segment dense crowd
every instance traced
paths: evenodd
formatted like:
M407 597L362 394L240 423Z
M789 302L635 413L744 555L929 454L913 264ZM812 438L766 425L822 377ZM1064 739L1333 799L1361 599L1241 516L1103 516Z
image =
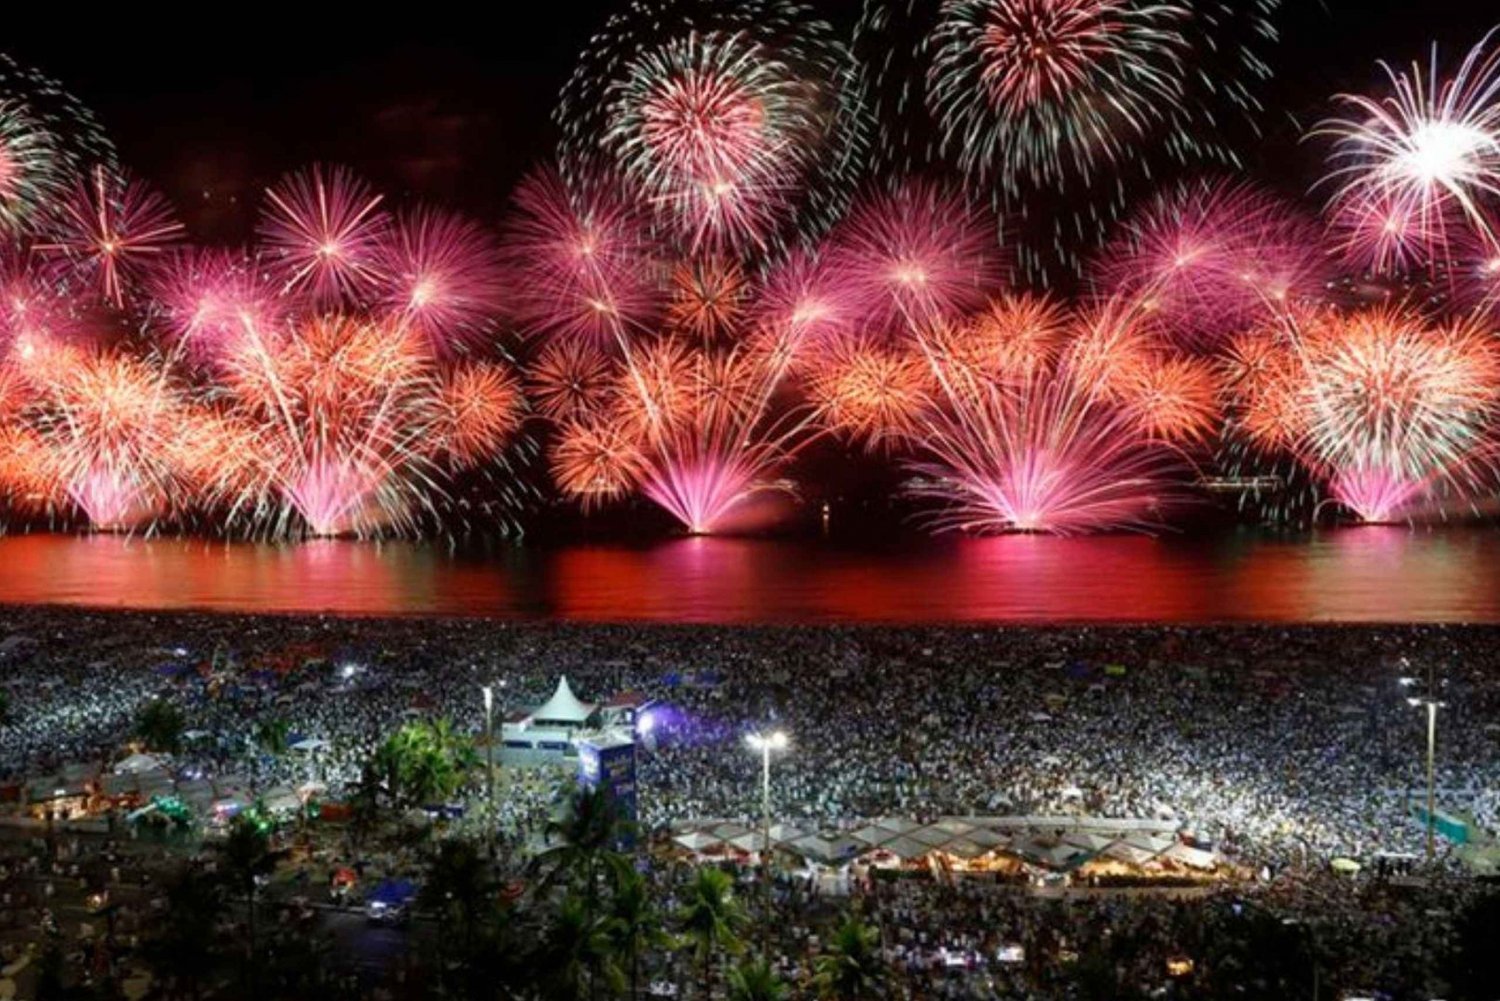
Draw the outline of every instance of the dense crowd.
M658 701L639 764L641 820L649 828L693 817L758 818L760 759L743 744L748 731L777 727L789 733L792 747L773 761L772 807L778 819L835 825L888 814L922 819L951 814L1065 814L1169 818L1257 866L1421 848L1424 828L1410 813L1424 785L1425 715L1406 701L1435 677L1441 699L1438 757L1439 808L1494 825L1500 774L1500 675L1490 670L1493 629L1426 627L940 629L543 626L467 620L357 620L96 613L0 610L0 680L10 708L0 728L0 779L34 778L70 762L119 754L144 703L160 696L181 704L190 736L182 759L213 774L240 773L267 785L317 777L337 795L357 780L361 763L385 736L412 716L448 717L458 730L478 734L484 726L481 684L498 683L497 719L543 702L563 675L586 701L631 689ZM502 786L501 824L514 835L544 821L548 784L510 780ZM270 715L286 720L293 738L328 742L316 755L267 757L256 750L254 728ZM1417 690L1398 683L1403 674L1421 679Z

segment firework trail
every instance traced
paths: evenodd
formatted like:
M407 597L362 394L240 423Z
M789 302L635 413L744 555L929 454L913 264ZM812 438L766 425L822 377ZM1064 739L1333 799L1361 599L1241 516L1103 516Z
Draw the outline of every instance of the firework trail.
M147 361L117 351L46 345L29 354L19 368L32 390L18 431L25 443L32 490L44 494L55 489L83 511L96 531L128 531L147 526L162 518L183 513L181 499L188 494L179 457L184 427L185 398L182 389Z
M55 81L18 64L0 52L0 233L12 237L33 232L52 203L65 195L89 166L101 165L110 170L114 165L114 151L92 113Z
M908 462L915 477L908 492L935 505L934 527L973 533L1032 532L1065 535L1120 529L1146 530L1160 524L1166 509L1179 498L1181 471L1173 453L1146 440L1131 416L1109 405L1064 372L1046 372L1010 388L985 387L930 411L920 425L918 455Z
M725 4L710 0L634 0L626 11L611 17L581 56L554 114L564 133L562 161L570 182L605 171L622 175L667 235L690 253L715 252L732 256L779 247L795 233L816 234L838 217L863 166L867 139L860 76L834 29L800 4L771 0Z
M307 320L278 336L246 338L226 358L227 373L223 385L210 398L221 416L217 427L235 447L221 449L221 466L207 471L210 495L230 521L245 520L264 525L271 534L287 534L295 514L313 535L365 535L413 529L416 519L443 496L444 458L459 466L470 465L499 450L519 425L521 406L517 381L506 371L488 364L468 363L447 371L437 364L421 336L402 324L332 314Z

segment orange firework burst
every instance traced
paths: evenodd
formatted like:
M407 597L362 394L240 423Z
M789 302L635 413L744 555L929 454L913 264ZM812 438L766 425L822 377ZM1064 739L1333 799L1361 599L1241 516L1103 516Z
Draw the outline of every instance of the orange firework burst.
M497 364L470 363L455 367L443 374L440 382L438 432L433 443L451 456L458 465L475 466L487 456L497 453L506 441L518 430L523 410L523 402L519 385L512 373Z
M609 393L614 373L609 359L593 345L581 341L561 340L549 344L539 355L527 371L529 394L539 413L548 419L560 422L574 421L599 411Z
M1107 399L1118 402L1126 397L1131 388L1149 381L1146 372L1160 353L1161 343L1136 305L1115 298L1079 313L1074 324L1074 334L1062 357L1062 364L1078 385L1090 387Z
M726 335L738 328L744 309L748 286L739 264L714 257L679 261L674 267L672 279L672 298L665 317L669 328L706 341Z
M331 315L313 319L271 343L252 338L231 357L226 383L238 423L255 429L250 449L255 470L252 487L246 488L238 465L220 481L220 498L233 513L269 521L271 531L285 531L294 511L315 535L360 534L410 527L419 512L430 508L438 494L444 454L458 464L471 464L498 445L515 427L519 397L513 380L501 369L476 364L441 373L420 334L401 323Z
M1219 393L1215 371L1209 363L1189 358L1162 358L1133 372L1124 392L1124 406L1150 438L1184 444L1198 443L1206 440L1217 426L1219 415Z
M635 441L612 426L585 422L565 424L559 431L553 451L551 464L554 480L563 492L578 499L585 508L621 497L637 485L643 470L643 459Z
M142 360L117 352L92 352L70 349L35 354L24 372L36 389L35 401L29 409L31 423L44 449L45 478L56 482L98 529L133 529L164 515L185 495L175 446L182 429L183 400L168 374Z
M1065 309L1046 298L1023 294L992 299L985 308L965 321L935 331L930 340L946 375L979 382L1012 381L1026 378L1053 363L1067 330L1068 317Z
M810 392L826 426L864 443L870 449L890 449L914 432L922 410L928 406L932 393L930 367L919 354L875 345L864 345L849 349L820 368L811 381Z

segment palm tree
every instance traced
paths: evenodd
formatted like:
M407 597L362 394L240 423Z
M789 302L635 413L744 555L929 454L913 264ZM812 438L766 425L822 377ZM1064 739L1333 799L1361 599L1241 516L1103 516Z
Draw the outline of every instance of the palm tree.
M261 721L254 732L254 742L260 754L269 755L273 760L278 760L287 752L290 729L289 723L284 719L277 717ZM255 759L255 766L252 772L252 792L258 782L260 767L258 754Z
M585 900L570 893L562 902L544 939L539 965L545 971L544 997L558 1001L573 1001L590 996L601 979L614 992L623 987L623 978L615 961L611 920L591 917Z
M269 834L258 823L242 815L235 818L221 850L225 874L230 886L245 897L248 911L247 935L248 957L247 973L250 993L254 993L255 983L257 893L260 879L273 871L280 856L271 850Z
M727 873L712 867L698 868L689 884L679 914L684 936L702 970L704 999L711 995L713 962L719 952L738 953L743 947L739 937L746 920L742 905L733 895L732 880Z
M148 750L175 753L180 747L184 724L182 713L175 705L162 699L155 699L143 706L137 716L135 733Z
M728 977L729 1001L783 1001L789 993L789 987L774 971L764 958L748 960L731 970Z
M865 924L855 915L850 915L838 928L823 953L815 960L815 972L820 996L838 1001L861 1001L878 996L884 979L884 965L879 946L878 930Z
M440 912L445 919L456 924L467 951L471 950L487 910L495 904L497 888L493 871L472 842L447 839L440 844L429 864L419 902L423 908Z
M624 827L617 801L601 786L576 786L568 795L559 813L549 821L546 827L547 848L537 856L535 865L547 871L542 888L550 888L561 878L582 884L586 903L591 914L595 908L598 881L610 859L621 857L612 849L620 840Z
M166 888L167 907L161 924L142 946L143 956L160 978L173 980L182 996L193 1000L199 996L202 983L212 972L217 960L215 953L215 929L224 908L222 886L218 881L194 868L180 873Z
M617 950L623 957L629 981L629 998L639 997L640 954L643 946L649 949L667 946L669 939L662 926L661 918L653 903L648 883L628 858L617 856L609 859L612 889L608 911Z

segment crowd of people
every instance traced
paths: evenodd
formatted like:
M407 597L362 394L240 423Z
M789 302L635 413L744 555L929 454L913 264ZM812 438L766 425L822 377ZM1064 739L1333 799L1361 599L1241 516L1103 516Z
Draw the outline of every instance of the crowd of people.
M1079 969L1059 956L1095 958L1123 984L1189 983L1197 973L1171 970L1180 956L1212 956L1215 977L1243 960L1215 954L1216 943L1255 940L1240 924L1269 913L1286 935L1320 935L1319 954L1343 983L1438 984L1458 916L1477 889L1442 840L1449 874L1415 895L1390 895L1380 882L1349 883L1327 872L1331 858L1422 851L1426 829L1411 807L1424 800L1426 715L1408 699L1439 699L1438 807L1492 831L1500 801L1500 681L1488 669L1493 629L1433 627L926 629L552 626L485 621L285 618L1 609L0 626L0 784L16 786L76 763L122 756L146 705L162 699L179 708L185 732L174 765L192 774L251 777L264 788L316 777L336 800L352 791L369 756L385 737L411 718L448 718L458 732L480 737L486 725L481 686L494 686L497 721L544 703L561 677L587 702L630 690L650 700L638 748L639 822L650 832L690 819L759 820L761 756L746 746L746 735L779 728L790 741L772 760L772 807L777 819L830 830L889 815L923 821L947 815L1068 815L1169 819L1266 879L1197 895L1070 894L1050 900L993 881L907 880L856 883L857 907L881 929L883 950L913 997L1024 997ZM778 969L793 983L805 978L832 909L813 884L786 873L769 893ZM500 769L495 815L507 859L537 838L554 812L561 772ZM256 732L266 719L284 720L290 741L315 740L315 755L267 754ZM666 908L684 871L670 866L651 877ZM472 778L470 804L482 804L483 773ZM475 809L462 822L472 827L490 811Z
M1434 627L988 629L555 627L470 620L357 620L89 613L15 609L0 612L0 685L9 706L0 729L0 781L45 775L67 763L119 755L145 702L161 697L179 704L188 730L181 761L214 774L237 772L267 785L319 779L336 799L358 781L361 765L383 738L412 716L443 717L477 737L485 725L481 685L495 685L498 719L543 703L563 675L585 701L633 690L655 702L638 761L640 818L647 830L698 818L758 819L760 759L744 746L748 732L776 728L789 734L790 748L773 759L772 808L778 820L841 828L881 815L926 820L945 815L1061 815L1170 819L1257 867L1422 849L1425 831L1411 809L1425 787L1425 715L1407 701L1435 682L1440 699L1437 774L1439 809L1493 826L1500 770L1500 678L1488 671L1490 630ZM547 784L517 781L506 784L499 816L511 833L545 822ZM314 756L266 756L255 741L256 726L269 716L285 720L292 739L327 742Z

